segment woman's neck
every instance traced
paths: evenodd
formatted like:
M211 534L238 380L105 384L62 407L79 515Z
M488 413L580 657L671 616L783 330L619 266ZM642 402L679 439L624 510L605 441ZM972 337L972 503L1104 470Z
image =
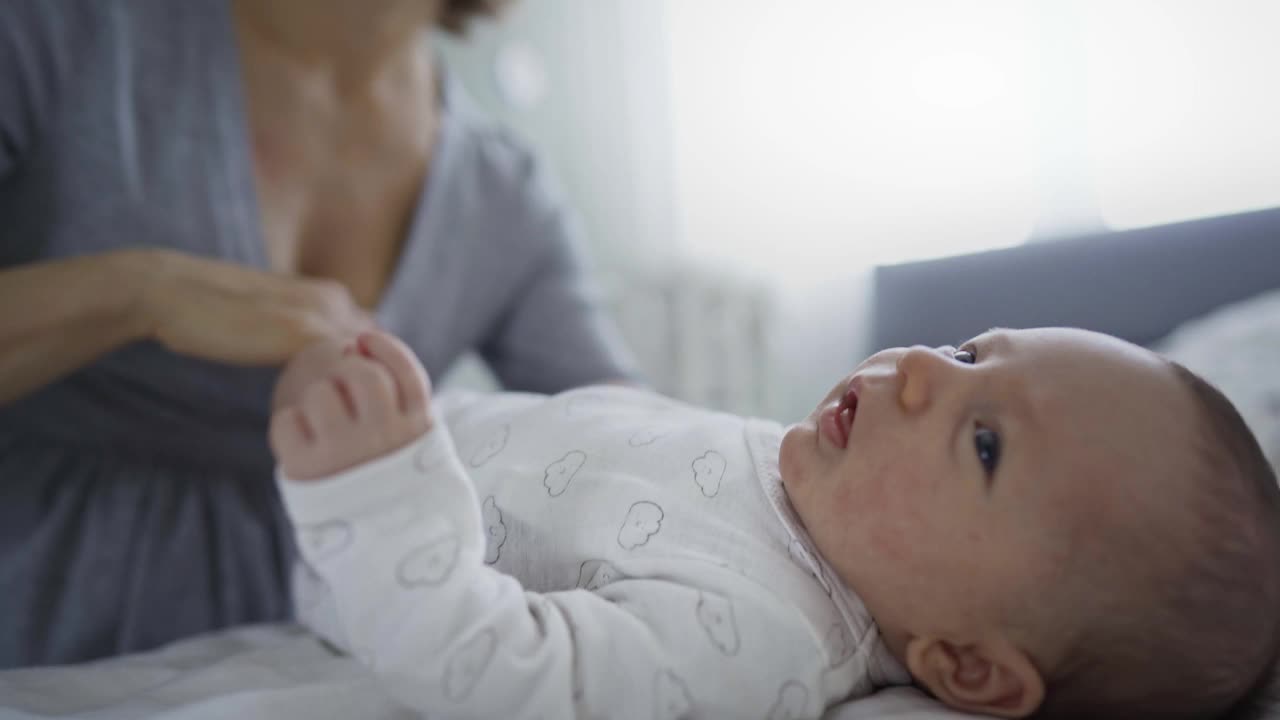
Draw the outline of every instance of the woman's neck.
M436 23L440 12L440 0L232 0L236 24L249 36L246 40L269 47L275 53L304 68L331 73L338 84L358 86L369 83L385 69L420 51L424 37Z

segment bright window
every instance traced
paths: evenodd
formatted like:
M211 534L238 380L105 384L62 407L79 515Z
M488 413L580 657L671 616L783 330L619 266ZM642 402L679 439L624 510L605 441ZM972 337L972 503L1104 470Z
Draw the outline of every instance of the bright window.
M1128 0L1083 3L1087 66L1089 142L1092 149L1093 177L1102 216L1113 227L1136 227L1280 205L1280 43L1280 3L1273 0Z
M683 234L693 253L803 282L838 269L1015 244L1034 236L1158 223L1280 204L1280 102L1274 89L1280 79L1279 1L1259 0L667 0L667 15L678 199Z

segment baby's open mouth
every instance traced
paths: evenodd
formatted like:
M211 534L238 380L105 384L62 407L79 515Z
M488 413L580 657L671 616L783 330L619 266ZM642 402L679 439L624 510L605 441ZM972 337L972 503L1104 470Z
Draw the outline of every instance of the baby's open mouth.
M832 444L842 449L847 448L856 414L857 402L857 393L851 386L846 391L837 404L827 406L820 419L820 430Z
M850 387L846 391L842 398L838 407L836 416L841 428L844 442L842 446L847 446L856 413L858 401L857 395L854 389Z

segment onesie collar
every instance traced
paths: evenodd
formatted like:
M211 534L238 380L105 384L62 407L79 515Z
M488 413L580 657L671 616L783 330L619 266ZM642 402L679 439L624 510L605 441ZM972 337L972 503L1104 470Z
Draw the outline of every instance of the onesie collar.
M834 570L817 550L789 499L782 483L778 462L780 447L785 428L777 422L752 418L747 420L746 439L762 489L778 519L789 535L792 560L812 574L828 593L854 637L862 638L856 653L864 656L870 680L875 687L910 684L911 679L909 674L889 651L864 604L838 577Z

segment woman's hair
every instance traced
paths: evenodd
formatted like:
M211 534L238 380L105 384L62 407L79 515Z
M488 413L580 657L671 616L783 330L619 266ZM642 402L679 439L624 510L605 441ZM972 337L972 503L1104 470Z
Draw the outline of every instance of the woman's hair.
M1186 468L1195 478L1180 539L1134 536L1127 551L1116 552L1093 596L1105 598L1075 642L1069 663L1049 673L1047 699L1037 718L1149 719L1176 720L1247 717L1247 708L1263 696L1276 668L1280 628L1280 496L1276 476L1250 430L1229 400L1210 384L1174 362L1170 364L1197 406L1196 434L1188 447L1170 447L1171 452L1186 453Z
M456 35L464 35L473 19L483 16L494 16L515 0L443 0L438 24L447 31Z

